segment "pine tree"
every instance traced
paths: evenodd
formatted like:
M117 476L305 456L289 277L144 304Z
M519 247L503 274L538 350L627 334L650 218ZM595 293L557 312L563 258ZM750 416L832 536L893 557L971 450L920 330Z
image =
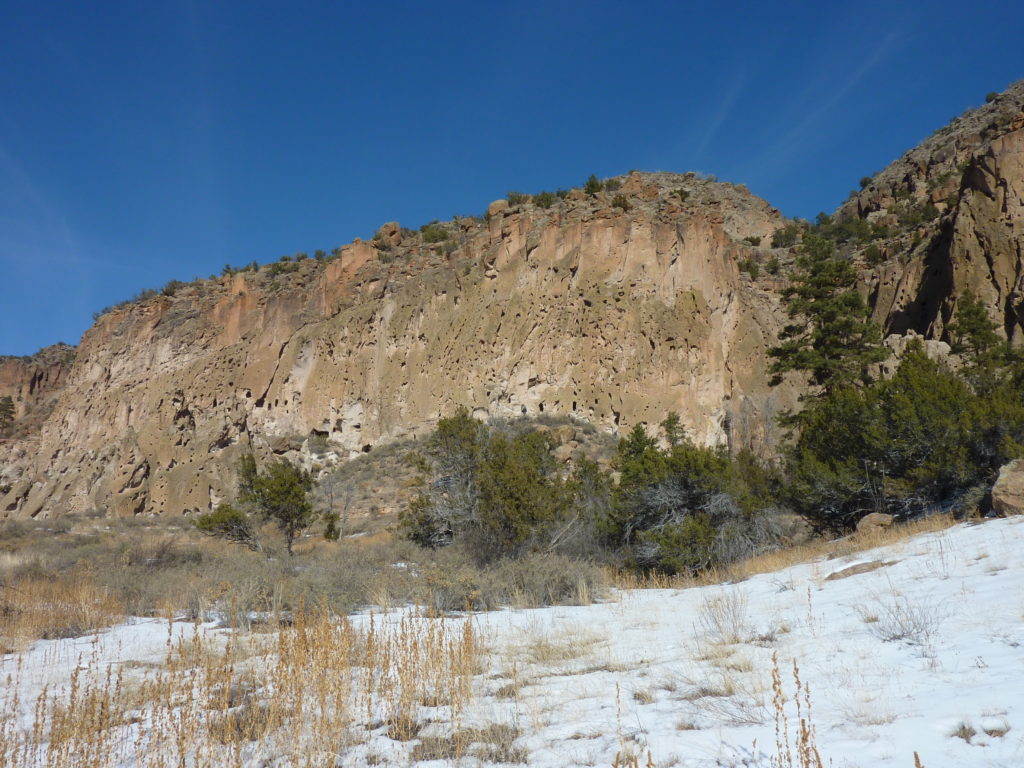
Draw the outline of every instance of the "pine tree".
M0 431L6 430L12 424L14 419L15 409L13 401L10 396L0 397Z
M803 240L792 285L783 292L787 313L792 322L780 332L780 344L768 351L774 361L770 370L773 375L772 385L781 383L784 374L795 371L808 373L811 384L821 388L819 396L827 395L838 389L868 382L870 366L886 358L879 327L869 320L869 309L857 290L857 273L850 262L835 255L833 241L809 233Z
M264 472L254 474L255 462L243 460L241 501L253 504L264 519L275 522L285 536L288 554L293 555L293 542L316 518L308 495L312 488L313 482L309 473L285 460L276 461L270 464Z

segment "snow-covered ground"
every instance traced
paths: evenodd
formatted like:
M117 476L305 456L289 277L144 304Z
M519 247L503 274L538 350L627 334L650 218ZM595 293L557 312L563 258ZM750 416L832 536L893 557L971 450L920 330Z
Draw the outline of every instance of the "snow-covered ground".
M475 693L462 718L462 728L513 725L515 753L533 766L609 766L619 754L636 755L646 764L648 749L656 766L767 766L778 759L773 657L785 697L789 743L795 747L799 701L805 718L809 699L816 743L826 765L914 768L916 751L924 768L1024 766L1024 517L954 527L844 559L824 560L754 577L739 584L676 590L615 591L606 602L588 606L502 611L469 616L485 643L484 667L474 680ZM78 666L141 668L159 661L170 645L170 633L215 632L182 624L142 620L89 638L43 642L0 661L0 685L18 685L22 725L31 726L32 703L45 684L52 691ZM363 741L339 755L337 765L409 765L416 741L391 741L383 728L369 729ZM425 710L421 740L446 728ZM795 697L794 662L807 693ZM478 765L478 758L462 757L461 765ZM418 764L447 765L450 759Z

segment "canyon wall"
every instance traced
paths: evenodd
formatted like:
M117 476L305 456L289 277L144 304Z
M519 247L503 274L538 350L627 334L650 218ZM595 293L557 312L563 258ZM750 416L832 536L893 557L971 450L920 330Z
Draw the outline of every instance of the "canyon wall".
M436 244L396 225L384 226L373 242L356 241L333 260L291 262L283 275L266 267L196 284L106 313L84 336L56 407L37 435L9 445L5 470L10 488L0 502L3 514L36 516L104 509L115 515L203 511L234 493L234 464L242 450L265 456L293 450L311 435L328 441L342 456L371 450L382 442L421 433L462 404L481 416L558 415L582 419L610 431L624 431L639 422L656 424L671 410L679 412L694 441L765 449L777 440L774 416L796 401L792 388L768 388L765 351L774 341L783 314L771 278L759 284L741 274L737 264L755 249L742 238L765 239L784 222L777 211L742 188L688 176L630 174L620 192L630 200L628 211L610 204L614 195L576 192L549 208L497 202L484 219L462 219L435 225L446 240Z

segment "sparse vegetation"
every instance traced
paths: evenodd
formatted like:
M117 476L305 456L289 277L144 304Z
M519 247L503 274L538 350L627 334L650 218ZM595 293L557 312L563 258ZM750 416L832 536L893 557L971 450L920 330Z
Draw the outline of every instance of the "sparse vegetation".
M446 229L436 221L424 225L419 229L425 243L431 244L443 242L448 239L448 233Z
M788 248L794 246L797 242L800 232L799 226L795 223L791 223L775 231L772 236L771 244L773 248Z
M748 258L741 260L738 264L740 271L746 272L755 282L758 278L760 273L760 266L757 260L752 257L748 257Z

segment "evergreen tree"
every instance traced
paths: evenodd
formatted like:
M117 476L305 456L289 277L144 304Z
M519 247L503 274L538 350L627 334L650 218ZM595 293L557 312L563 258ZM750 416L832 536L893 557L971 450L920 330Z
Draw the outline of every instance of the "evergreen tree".
M821 388L820 395L826 395L838 389L868 382L870 365L885 360L886 354L882 346L880 329L869 320L869 309L857 290L857 274L851 262L836 256L832 241L809 233L804 239L791 285L783 292L787 313L792 322L780 332L780 344L768 351L774 360L771 369L774 384L781 383L784 374L795 371L808 373L811 383Z
M10 396L0 397L0 431L6 430L12 424L14 419L15 409L13 401Z
M289 555L293 555L293 541L314 521L315 516L309 496L313 483L309 473L285 460L279 460L270 464L264 472L253 475L254 462L244 464L241 501L253 504L264 519L275 522L284 535Z

